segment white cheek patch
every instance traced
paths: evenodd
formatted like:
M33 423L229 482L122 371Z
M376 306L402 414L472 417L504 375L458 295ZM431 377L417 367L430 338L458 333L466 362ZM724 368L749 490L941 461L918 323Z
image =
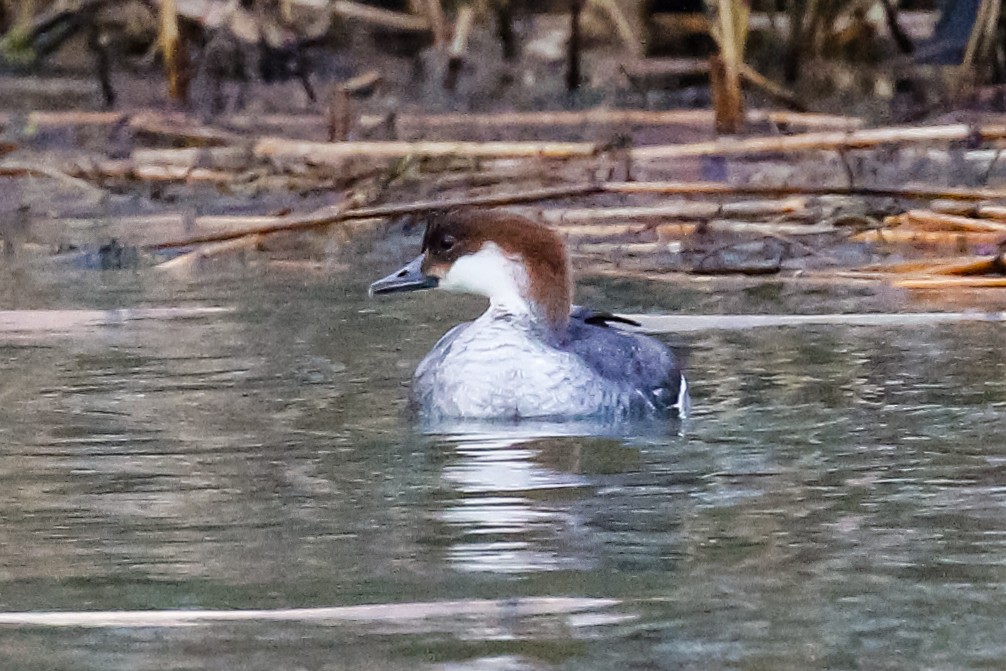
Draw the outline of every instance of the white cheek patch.
M495 243L486 242L478 252L463 256L456 260L439 283L439 288L449 291L482 295L488 297L493 304L515 310L527 311L530 307L526 297L528 286L528 276L522 264L508 257Z

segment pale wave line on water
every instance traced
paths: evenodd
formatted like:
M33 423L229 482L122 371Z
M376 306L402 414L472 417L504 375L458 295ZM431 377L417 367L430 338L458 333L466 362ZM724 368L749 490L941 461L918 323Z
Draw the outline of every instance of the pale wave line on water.
M829 325L888 327L902 327L944 323L975 322L1006 322L1006 312L994 312L970 311L966 312L885 313L871 313L788 315L770 314L700 315L662 315L630 314L620 315L639 323L641 330L651 333L678 333L711 330L740 330L763 327L785 327Z
M224 307L163 307L159 308L126 308L102 310L92 309L46 309L24 310L0 310L0 333L71 333L89 328L121 325L128 322L147 320L161 320L194 318L232 312L234 308Z
M564 597L527 597L529 598L376 604L351 606L279 609L221 610L80 611L50 611L0 612L0 626L41 627L81 627L90 628L123 627L128 628L193 626L201 624L248 622L377 623L399 623L419 620L463 617L504 618L556 615L570 615L606 609L621 603L613 599ZM622 616L613 615L613 621L621 621Z

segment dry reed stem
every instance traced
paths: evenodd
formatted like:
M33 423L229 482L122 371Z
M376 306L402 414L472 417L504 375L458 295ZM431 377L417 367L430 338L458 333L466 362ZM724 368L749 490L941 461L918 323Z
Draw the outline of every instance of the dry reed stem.
M588 0L588 3L602 10L608 17L618 34L624 49L634 56L642 56L643 46L641 37L616 0Z
M168 92L171 99L177 101L183 101L187 98L188 77L184 46L181 42L178 20L178 13L175 0L161 0L160 13L160 31L159 40L168 82Z
M458 58L462 57L466 50L471 31L474 23L474 8L471 4L467 4L459 9L450 48L450 54L452 58Z
M467 4L458 11L458 15L455 25L453 39L450 46L448 66L445 76L444 87L449 90L454 90L460 72L474 20L474 8L471 4ZM428 0L438 2L440 0Z
M443 49L447 45L449 31L441 2L440 0L424 0L423 5L424 11L430 24L434 39L434 43L438 49Z
M742 131L745 118L743 109L744 103L741 85L741 72L744 62L744 55L750 9L744 0L718 0L716 15L716 29L713 34L719 48L719 54L711 59L711 78L717 131L721 133L733 134Z

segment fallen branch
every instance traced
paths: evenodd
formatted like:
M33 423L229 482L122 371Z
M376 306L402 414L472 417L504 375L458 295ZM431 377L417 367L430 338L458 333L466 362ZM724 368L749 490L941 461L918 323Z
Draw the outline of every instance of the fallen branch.
M192 251L159 264L154 267L155 270L174 272L191 272L198 264L215 257L236 252L259 249L264 236L252 234L236 239L202 246Z
M924 210L911 210L903 214L892 218L892 223L907 225L917 230L934 231L996 232L1006 233L1006 223L985 220Z
M1006 221L1006 206L985 204L987 203L965 204L950 201L937 201L930 204L930 208L934 211L943 214L949 214L972 218L989 219L997 221Z
M791 199L780 201L749 201L734 203L718 203L685 201L665 204L657 206L623 207L616 208L604 207L542 210L539 214L546 222L556 225L562 225L568 222L601 221L620 221L627 220L640 221L655 220L662 221L671 220L704 221L719 217L756 217L763 216L772 217L797 213L803 210L806 204L803 199Z
M64 168L65 172L74 178L99 181L110 180L132 180L150 182L171 182L208 183L221 185L232 184L240 180L240 176L234 172L183 165L138 164L130 159L116 160L109 159L69 164Z
M188 117L176 115L165 115L152 112L141 112L133 115L129 118L129 126L135 131L146 134L176 140L181 140L190 145L207 146L221 146L243 142L243 138L235 133L203 125Z
M35 111L23 116L11 113L0 113L0 126L6 127L18 121L22 121L25 127L41 127L39 128L82 126L100 126L117 124L128 118L128 115L118 112L89 112L77 111L51 112Z
M841 231L829 223L812 224L773 222L745 221L730 219L711 219L704 225L703 230L710 233L730 233L745 236L755 235L763 237L821 235L837 234Z
M588 4L595 6L606 14L618 34L624 48L636 57L642 53L642 38L637 33L622 7L616 0L588 0Z
M250 151L245 147L226 146L228 147L198 147L178 149L137 149L132 152L131 157L132 162L138 166L169 166L189 168L208 168L238 170L247 168L251 162L252 158Z
M190 246L193 245L229 241L248 236L262 236L274 233L306 230L339 222L348 218L347 214L366 200L362 194L357 193L349 196L339 204L305 215L294 215L264 224L233 230L199 234L175 240L161 242L145 246L148 250L156 250Z
M649 126L674 125L713 125L714 113L709 110L675 110L665 111L625 110L596 108L582 111L535 112L508 112L497 114L469 114L403 115L398 119L402 129L433 129L456 126L491 127L545 127L595 125L626 125ZM811 127L841 128L851 130L861 127L863 122L857 118L837 115L796 113L780 111L752 110L746 113L746 122L753 124L769 122L778 125L799 125Z
M921 290L939 290L969 288L1001 288L1006 287L1006 277L933 277L931 278L909 278L893 281L892 285L899 288Z
M746 63L741 63L739 67L741 78L789 108L798 112L805 113L809 111L806 105L797 96L794 92L764 76Z
M128 177L139 181L154 182L173 182L200 183L222 185L233 184L237 179L234 173L206 168L198 168L182 166L136 165L132 169Z
M510 194L498 194L448 200L426 201L359 208L348 214L347 218L364 218L397 216L472 207L499 207L523 203L580 197L597 193L599 188L595 185L581 185L539 189Z
M591 242L573 243L574 252L578 254L602 256L607 259L613 256L630 257L650 256L656 254L668 252L668 244L663 242L641 242L623 243L601 242L597 243Z
M33 176L42 176L50 178L62 183L67 186L77 189L100 201L104 199L108 194L103 190L82 179L50 166L25 163L5 163L0 165L0 176L14 177Z
M960 276L991 275L995 274L1002 275L1006 274L1006 264L1004 264L1002 256L997 255L993 257L974 258L967 261L936 265L930 268L927 272L932 275Z
M963 250L969 246L988 245L996 246L1006 239L1006 235L999 233L982 233L951 231L924 231L896 229L892 230L878 230L862 231L852 236L853 241L894 244L914 244L938 247L950 247Z
M555 142L431 142L373 141L330 143L291 140L282 138L264 138L255 143L253 152L256 157L274 160L301 160L316 164L342 164L346 159L361 158L396 159L407 157L427 158L444 157L487 158L556 158L560 159L595 156L599 148L595 143Z
M478 207L503 206L512 204L582 196L597 192L595 186L582 187L565 187L524 192L517 194L506 194L451 200L429 201L367 207L360 207L363 196L354 196L336 206L313 213L279 218L262 224L218 232L199 234L184 238L147 245L146 249L157 250L230 240L250 235L264 235L284 231L305 230L349 220L379 218L424 213L463 207Z
M969 263L974 260L974 256L952 256L908 261L889 264L877 264L859 268L851 272L866 273L873 275L908 274L929 274L930 270L937 267Z
M653 230L652 226L635 223L607 223L603 224L588 224L564 225L556 231L567 239L584 240L609 240L614 237L629 236L635 236L647 233Z
M859 269L859 272L874 273L881 276L900 275L953 276L965 276L995 274L1006 274L1006 265L1000 256L989 257L959 256L909 261L893 264L874 265Z
M667 195L712 196L747 195L780 196L795 195L819 196L834 195L901 198L911 200L931 200L936 199L959 200L987 200L1006 199L1006 189L982 188L875 187L819 186L797 185L734 185L717 182L608 182L600 185L598 189L610 193L635 194L643 193Z
M739 139L722 138L717 140L695 143L638 147L631 150L633 160L643 161L715 155L726 156L787 153L820 150L843 150L872 148L881 145L941 142L998 140L1006 138L1006 125L973 126L968 124L954 124L941 126L921 127L898 127L861 130L849 132L820 132L783 136L750 137Z

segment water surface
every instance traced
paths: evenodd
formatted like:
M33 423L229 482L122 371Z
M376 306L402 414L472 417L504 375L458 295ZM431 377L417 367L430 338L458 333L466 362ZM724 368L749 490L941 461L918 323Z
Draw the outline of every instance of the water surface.
M367 301L364 273L310 277L254 271L185 284L144 273L83 273L60 277L21 276L5 290L1 307L11 309L228 308L215 313L81 324L0 336L0 613L158 611L170 616L159 624L19 622L0 623L0 667L7 669L612 669L830 669L999 668L1006 651L1006 359L1002 324L826 325L699 331L669 338L687 347L695 413L683 426L584 436L590 427L543 427L422 436L404 415L408 377L420 357L451 324L478 311L478 301L439 296ZM169 621L176 609L286 612L293 608L330 609L321 613L228 621ZM653 287L595 282L587 293L610 308L645 306ZM688 292L673 298L689 310Z

